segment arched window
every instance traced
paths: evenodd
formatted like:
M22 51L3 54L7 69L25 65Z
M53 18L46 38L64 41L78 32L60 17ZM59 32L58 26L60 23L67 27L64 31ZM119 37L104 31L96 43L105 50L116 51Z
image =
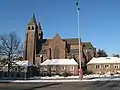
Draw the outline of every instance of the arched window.
M28 30L30 30L30 26L29 25Z
M60 58L59 55L60 54L59 47L57 45L54 49L54 57L55 59L59 59Z
M34 26L32 26L32 30L34 30Z

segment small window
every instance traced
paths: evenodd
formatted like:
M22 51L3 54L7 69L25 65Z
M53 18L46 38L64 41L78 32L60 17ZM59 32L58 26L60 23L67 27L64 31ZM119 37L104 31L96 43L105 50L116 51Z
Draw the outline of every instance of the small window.
M73 65L72 70L74 70L74 66Z
M46 71L47 71L47 67L43 67L43 70Z
M110 67L110 65L105 65L105 69L109 69Z
M119 65L114 65L115 70L116 69L119 69Z
M74 66L70 66L69 69L71 71L75 70L74 69Z
M34 27L32 25L32 30L34 30Z
M51 66L51 70L54 71L57 69L53 66Z
M30 27L28 27L28 30L30 30Z
M65 70L65 66L63 66L63 70Z
M95 68L98 69L100 68L100 65L96 65Z

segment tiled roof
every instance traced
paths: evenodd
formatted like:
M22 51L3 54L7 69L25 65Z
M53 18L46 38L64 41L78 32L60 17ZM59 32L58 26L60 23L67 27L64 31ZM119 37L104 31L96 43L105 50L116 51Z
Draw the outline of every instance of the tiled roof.
M71 38L67 39L61 39L67 42L67 44L73 45L77 45L78 43L78 38ZM94 48L92 44L90 43L92 42L82 42L84 46L84 48L85 48L89 49ZM43 45L48 45L49 43L52 39L43 39L42 42Z
M62 39L64 40L68 43L66 44L72 44L73 45L78 44L78 38L69 38L67 39Z
M90 43L92 42L83 42L83 46L86 46L83 48L91 49L92 48L93 49L94 48L92 44Z

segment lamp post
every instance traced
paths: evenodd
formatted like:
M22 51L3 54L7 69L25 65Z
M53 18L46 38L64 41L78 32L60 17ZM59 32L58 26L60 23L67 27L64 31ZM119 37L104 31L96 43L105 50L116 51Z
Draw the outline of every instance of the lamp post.
M43 55L40 55L41 62L39 63L43 63Z
M25 75L25 79L26 81L26 76L27 70L27 66L24 67Z
M78 29L77 27L78 31L78 37L79 49L79 75L82 80L83 74L82 73L81 62L82 58L81 57L81 44L80 31L80 19L79 21L80 17L80 10L78 6L78 0L76 0L77 12L77 19Z

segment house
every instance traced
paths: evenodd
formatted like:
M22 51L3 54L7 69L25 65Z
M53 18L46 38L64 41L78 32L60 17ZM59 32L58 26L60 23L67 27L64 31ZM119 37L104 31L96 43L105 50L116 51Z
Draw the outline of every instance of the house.
M77 75L78 73L78 63L73 59L50 59L52 60L48 59L46 60L42 63L40 65L40 72L42 76L46 76L51 74L52 75L57 75L55 74L59 75L62 75L66 73L70 74L71 75Z
M34 69L34 66L31 64L27 62L29 61L24 60L26 61L12 61L11 64L12 64L10 69L9 76L9 77L14 78L24 78L26 73L26 76L30 77L30 75L31 77L33 73L34 75L33 70L29 70L32 69ZM8 64L4 65L5 66L1 65L0 66L0 78L7 78L8 76Z
M91 59L87 64L87 68L88 72L94 73L97 74L107 74L120 73L120 58L116 57L101 57L95 58L95 57Z

